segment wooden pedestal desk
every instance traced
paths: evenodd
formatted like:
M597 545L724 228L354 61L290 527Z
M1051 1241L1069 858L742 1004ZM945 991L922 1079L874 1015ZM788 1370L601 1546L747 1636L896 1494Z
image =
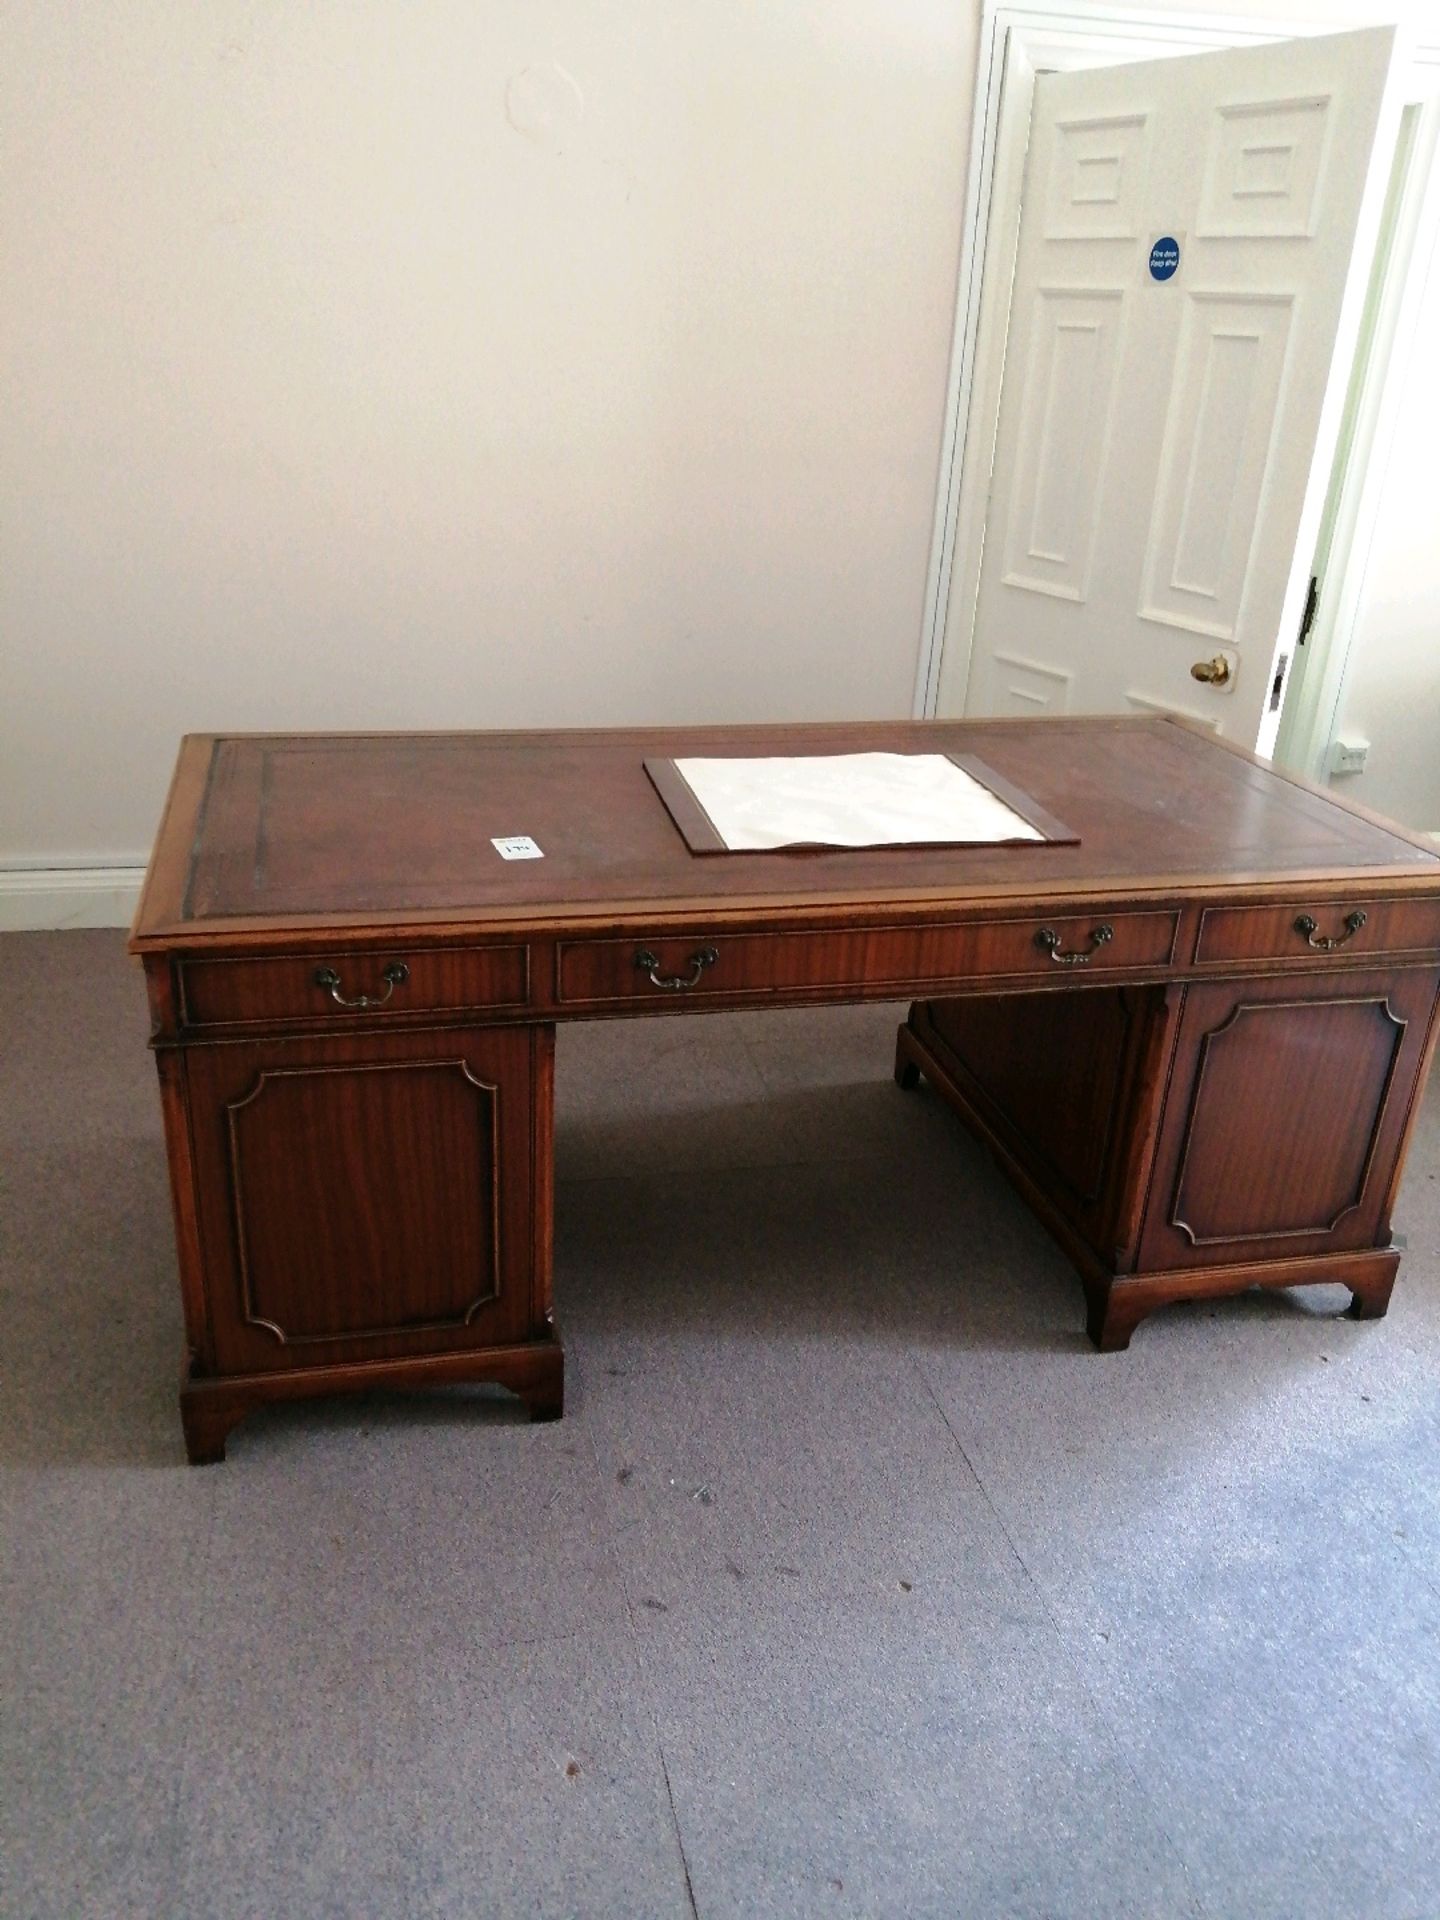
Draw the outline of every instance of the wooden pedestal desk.
M913 996L895 1062L902 1087L923 1074L983 1139L1080 1269L1096 1346L1123 1348L1139 1319L1164 1302L1251 1287L1343 1281L1361 1317L1384 1313L1397 1266L1390 1212L1434 1037L1440 972L1440 852L1175 720L1095 719L611 732L208 737L185 740L131 940L146 969L166 1130L188 1347L180 1403L190 1460L221 1459L228 1430L259 1402L378 1385L500 1381L543 1419L561 1414L563 1358L551 1311L553 1046L558 1021ZM694 855L642 770L653 755L861 751L971 751L1079 834L1079 845ZM531 835L544 858L504 862L490 843Z

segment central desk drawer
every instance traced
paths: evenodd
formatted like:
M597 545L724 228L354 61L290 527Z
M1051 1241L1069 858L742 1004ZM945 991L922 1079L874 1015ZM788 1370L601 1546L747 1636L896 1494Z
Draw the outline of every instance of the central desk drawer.
M557 953L557 1001L563 1005L753 996L797 990L949 987L971 979L1031 976L1072 981L1121 969L1166 967L1172 960L1179 915L1172 912L1111 913L1100 909L1084 915L838 931L707 937L703 935L663 936L561 943Z
M427 1012L524 1006L529 998L529 950L520 944L482 947L319 952L306 955L183 961L179 970L183 1022L190 1027L370 1017L390 1017Z

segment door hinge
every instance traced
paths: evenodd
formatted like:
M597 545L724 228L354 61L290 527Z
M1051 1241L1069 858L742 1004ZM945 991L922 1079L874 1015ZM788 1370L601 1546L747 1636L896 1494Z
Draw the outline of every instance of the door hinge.
M1297 645L1304 645L1314 625L1318 599L1318 576L1312 574L1310 578L1305 605L1297 637Z
M1276 664L1272 682L1268 704L1268 711L1275 712L1280 710L1285 686L1285 678L1290 659L1289 654L1281 654Z

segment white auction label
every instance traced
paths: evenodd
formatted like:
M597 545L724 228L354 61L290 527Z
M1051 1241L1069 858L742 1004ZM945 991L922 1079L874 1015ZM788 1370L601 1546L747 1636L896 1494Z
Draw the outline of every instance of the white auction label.
M542 850L530 836L506 836L504 837L492 837L491 843L504 860L522 860L544 858Z

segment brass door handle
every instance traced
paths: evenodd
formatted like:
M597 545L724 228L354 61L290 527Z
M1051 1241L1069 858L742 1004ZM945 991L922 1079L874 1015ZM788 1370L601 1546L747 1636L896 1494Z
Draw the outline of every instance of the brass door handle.
M1200 682L1222 687L1230 681L1232 671L1229 659L1223 654L1218 654L1209 660L1195 662L1190 669L1191 677Z
M650 950L637 950L635 957L636 968L646 973L651 983L656 987L672 991L688 990L698 984L704 970L714 965L719 957L715 947L705 947L696 951L689 959L690 972L688 976L661 974L659 958Z
M335 1004L347 1009L361 1010L385 1005L390 999L397 985L403 985L408 978L408 966L400 961L385 966L382 977L386 984L384 993L374 996L363 994L348 999L341 994L341 980L338 972L328 967L318 968L314 976L314 985L328 992Z

